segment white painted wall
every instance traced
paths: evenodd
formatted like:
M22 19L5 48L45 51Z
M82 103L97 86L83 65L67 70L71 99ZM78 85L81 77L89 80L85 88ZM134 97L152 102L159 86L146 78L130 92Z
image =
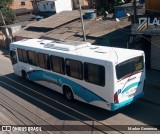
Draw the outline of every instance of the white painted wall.
M57 13L58 13L62 11L71 11L72 9L72 0L59 0L55 1L56 14Z
M40 12L45 12L50 11L51 12L56 11L54 12L58 13L62 11L71 11L72 9L72 0L45 0L47 1L43 1L37 2L38 8ZM51 4L53 4L53 9L51 8ZM45 6L47 8L44 8L44 4Z
M37 2L37 5L40 12L48 12L49 11L50 12L54 12L55 10L55 3L54 5L55 1L56 0L46 0L48 1L43 1ZM45 5L45 9L44 7ZM52 9L52 7L53 7L53 8Z

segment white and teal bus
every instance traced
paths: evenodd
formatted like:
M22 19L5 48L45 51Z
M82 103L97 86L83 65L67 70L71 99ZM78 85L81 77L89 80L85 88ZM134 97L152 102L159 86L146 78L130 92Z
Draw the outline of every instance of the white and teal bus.
M143 95L143 90L145 78L145 60L143 51L126 49L92 45L86 42L55 40L29 39L21 41L10 43L10 55L13 66L14 73L17 75L22 77L27 80L33 81L56 91L63 94L69 100L76 99L89 104L113 111L120 108L130 104L135 100Z

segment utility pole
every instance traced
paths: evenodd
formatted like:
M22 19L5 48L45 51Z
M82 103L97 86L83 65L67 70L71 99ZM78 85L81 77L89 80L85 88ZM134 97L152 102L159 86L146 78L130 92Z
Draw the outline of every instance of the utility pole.
M137 15L136 2L137 4L136 0L133 0L132 5L133 5L134 17L134 23L136 23L137 19L136 15L137 17Z
M6 25L2 12L0 11L1 16L3 24L5 27L6 32L7 36L11 36L9 34L9 32L7 28Z
M3 24L5 25L3 26L6 26L3 15L1 11L0 12L1 16Z
M82 28L83 36L83 40L86 41L86 38L84 25L82 11L81 4L81 0L79 0L79 6L80 10L79 8L80 12L80 15Z

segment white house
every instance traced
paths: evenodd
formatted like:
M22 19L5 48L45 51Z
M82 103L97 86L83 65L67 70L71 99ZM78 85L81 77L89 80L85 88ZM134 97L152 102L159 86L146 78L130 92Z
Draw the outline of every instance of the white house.
M38 10L41 12L54 12L58 13L62 11L71 11L72 9L72 0L40 0L42 1L38 1L37 4Z

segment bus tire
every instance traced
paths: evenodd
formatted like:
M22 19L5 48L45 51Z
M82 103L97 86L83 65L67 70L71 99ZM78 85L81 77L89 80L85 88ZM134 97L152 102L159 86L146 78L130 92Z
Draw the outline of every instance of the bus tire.
M63 91L65 98L69 101L73 101L74 99L74 97L71 89L69 88L71 87L65 86L63 87Z
M29 80L28 76L26 72L27 71L22 70L22 78L25 80Z

